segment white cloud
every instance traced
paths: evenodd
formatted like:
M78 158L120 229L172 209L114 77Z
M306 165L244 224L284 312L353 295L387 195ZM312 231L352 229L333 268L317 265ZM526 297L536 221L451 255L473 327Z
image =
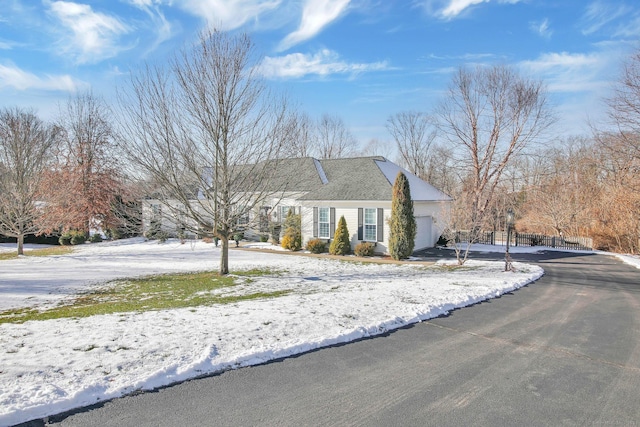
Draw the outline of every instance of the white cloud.
M583 16L583 20L585 23L585 27L582 31L583 34L588 35L596 32L608 24L617 19L626 15L633 11L629 7L619 4L617 5L596 1L589 4Z
M281 4L282 0L183 0L174 4L190 14L204 18L211 26L221 30L230 30L240 27L252 19L256 19L263 13L276 9ZM133 0L142 3L147 3L151 0Z
M473 6L485 3L490 3L492 0L421 0L416 3L424 8L429 14L445 19L452 19L463 13L466 10ZM515 4L523 0L493 0L495 2L501 4Z
M284 40L280 43L280 50L285 50L303 41L313 37L329 24L338 18L343 14L351 0L306 0L302 13L300 25L298 29L286 36Z
M58 76L46 75L43 77L39 77L34 74L25 71L11 64L5 65L0 64L0 88L11 87L21 91L32 89L38 90L53 91L75 92L80 86L84 86L84 84L76 82L70 75L56 75Z
M0 50L10 50L13 48L14 44L14 43L1 40L0 41Z
M149 50L150 52L155 50L160 45L167 40L169 40L173 35L173 28L170 22L166 18L160 7L162 0L128 0L130 4L145 12L149 17L151 23L149 27L150 31L154 32L156 36L155 41Z
M447 18L451 18L456 16L469 7L478 4L491 1L489 0L450 0L448 6L443 9L441 13L443 17Z
M634 18L630 20L630 21L620 25L616 30L613 37L624 37L634 39L640 38L640 15L637 14Z
M86 63L97 62L103 59L115 56L122 48L115 43L121 35L130 31L128 27L115 17L93 11L91 6L87 5L64 1L54 1L44 0L45 5L49 5L50 13L57 18L64 27L70 31L69 40L62 40L62 53L73 55L78 63Z
M543 21L539 22L531 22L530 25L531 30L538 34L540 36L546 39L550 39L553 33L549 26L549 21L546 17Z
M611 55L604 53L576 54L562 52L560 53L547 53L542 55L535 60L523 61L518 64L522 69L542 79L549 85L549 89L553 92L579 92L595 90L601 90L603 86L607 84L604 70L612 63Z
M388 62L362 63L349 63L342 61L337 53L327 49L324 49L313 55L299 53L295 53L280 57L265 57L259 68L260 73L267 78L299 78L308 75L314 75L325 76L333 74L350 74L354 75L364 72L384 70L389 69Z

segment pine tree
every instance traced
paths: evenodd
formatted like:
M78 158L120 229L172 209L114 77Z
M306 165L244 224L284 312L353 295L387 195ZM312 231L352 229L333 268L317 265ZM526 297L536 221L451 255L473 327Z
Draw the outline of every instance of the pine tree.
M341 216L340 218L335 232L334 239L331 243L329 249L329 253L333 255L345 255L351 252L350 238L346 223L344 216Z
M389 251L392 258L397 260L409 257L412 253L415 245L416 225L413 208L413 202L411 199L409 182L406 176L400 171L396 178L393 188L391 217L389 221L390 230L389 245Z

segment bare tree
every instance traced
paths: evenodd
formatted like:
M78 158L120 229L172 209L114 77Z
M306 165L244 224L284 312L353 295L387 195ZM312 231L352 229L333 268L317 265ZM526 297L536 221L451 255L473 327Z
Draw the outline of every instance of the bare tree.
M283 141L291 140L287 132L291 129L285 100L271 96L257 73L256 65L259 61L250 38L245 35L233 36L217 31L207 31L200 35L199 43L173 58L167 67L149 67L131 78L131 85L121 93L120 99L123 113L120 142L138 169L157 185L155 195L173 218L181 220L183 228L219 237L221 241L220 274L229 273L228 256L229 241L240 226L245 226L249 214L280 190L274 180L278 168L276 163Z
M526 203L522 208L520 224L524 230L562 236L577 236L587 229L591 222L591 206L600 197L601 186L599 182L600 168L597 164L597 155L594 151L593 141L580 138L569 138L555 142L555 146L541 153L545 160L536 170L531 171L535 183L522 188L526 196Z
M347 157L356 153L358 142L346 126L343 120L339 117L334 115L324 114L319 120L317 124L316 137L316 150L320 158L326 159Z
M592 125L593 134L596 140L618 163L623 162L625 168L632 172L640 173L640 48L628 58L623 65L621 75L614 85L612 95L605 100L608 107L607 112L608 122L599 126ZM636 180L629 180L625 183L620 183L631 191L638 193L640 189Z
M413 111L407 111L398 113L390 117L387 121L387 129L394 139L396 143L398 152L403 164L408 170L422 179L426 179L426 168L429 161L430 148L437 134L434 122L427 114Z
M49 161L58 133L56 128L41 121L34 112L17 109L3 109L0 113L0 234L17 238L17 254L23 255L24 235L41 232L38 220L42 214L39 204L38 192L44 171Z
M634 148L628 145L629 140L613 133L602 133L597 135L593 159L593 173L585 181L591 184L583 193L589 202L591 223L590 234L594 242L594 248L625 253L640 253L640 159L634 155ZM596 187L598 191L591 190L591 186Z
M615 126L620 140L624 142L625 147L638 159L640 159L640 49L629 57L627 61L623 64L622 74L614 86L614 92L612 96L605 101L609 107L607 113L611 123Z
M384 157L388 159L392 156L394 149L393 145L390 141L385 141L375 138L373 138L368 141L360 151L359 155L366 156L380 156Z
M291 158L308 157L312 155L313 151L314 132L315 132L313 120L305 113L294 112L289 117L286 125L288 129L286 133L287 140L283 141L282 152L283 157Z
M434 144L430 149L430 154L428 158L428 162L425 168L426 174L423 179L447 194L453 197L460 193L462 179L460 174L464 172L457 167L453 149L445 144Z
M470 216L468 224L473 238L478 231L492 202L495 190L507 165L528 146L538 140L553 122L543 82L525 79L507 66L491 66L472 69L460 68L454 76L443 101L438 108L439 130L453 147L457 156L456 162L468 171L465 191Z
M110 113L104 101L89 92L70 98L60 111L58 126L64 130L63 141L59 152L56 166L47 173L46 210L46 224L48 229L79 230L88 234L90 229L107 228L113 226L117 221L112 208L117 196L123 196L119 167L116 154Z

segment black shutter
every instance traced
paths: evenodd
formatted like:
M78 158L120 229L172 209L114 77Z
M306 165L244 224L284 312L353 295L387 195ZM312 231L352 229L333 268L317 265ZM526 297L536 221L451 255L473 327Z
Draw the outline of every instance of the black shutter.
M377 211L377 241L382 243L384 235L383 233L384 219L384 212L383 208L378 208Z
M330 238L333 239L335 234L335 230L336 226L335 221L335 208L330 208Z
M313 237L318 237L318 209L317 207L313 207Z
M358 208L358 240L363 240L363 208Z

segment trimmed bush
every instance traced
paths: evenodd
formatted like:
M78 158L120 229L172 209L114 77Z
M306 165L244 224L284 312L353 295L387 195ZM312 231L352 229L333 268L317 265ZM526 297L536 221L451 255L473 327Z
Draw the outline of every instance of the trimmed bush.
M89 237L89 241L92 243L98 243L103 241L103 240L102 236L98 233L94 234Z
M300 250L302 247L301 222L301 216L294 213L290 210L283 224L284 231L284 235L281 240L281 246L286 249L294 251Z
M71 245L71 235L69 232L65 232L60 236L58 240L60 245L67 246Z
M261 234L259 238L261 243L262 241L263 243L268 241L269 237L269 236L265 234Z
M87 238L86 234L83 232L78 231L75 231L71 232L71 237L70 241L71 245L76 245L83 244L86 242Z
M369 242L362 242L358 244L357 244L354 250L354 252L356 256L365 257L370 257L374 255L374 249L375 247L373 243Z
M308 251L315 254L318 254L326 252L326 242L323 241L319 239L312 239L307 242L306 249Z
M76 245L85 243L87 239L86 233L79 231L72 230L63 233L58 240L60 244L65 246L72 245Z
M286 234L281 240L281 246L285 249L287 249L293 251L297 251L301 249L301 242L299 237L292 234Z
M346 223L344 216L341 216L339 221L335 232L334 239L331 243L329 249L329 253L333 255L345 255L351 253L350 238Z

